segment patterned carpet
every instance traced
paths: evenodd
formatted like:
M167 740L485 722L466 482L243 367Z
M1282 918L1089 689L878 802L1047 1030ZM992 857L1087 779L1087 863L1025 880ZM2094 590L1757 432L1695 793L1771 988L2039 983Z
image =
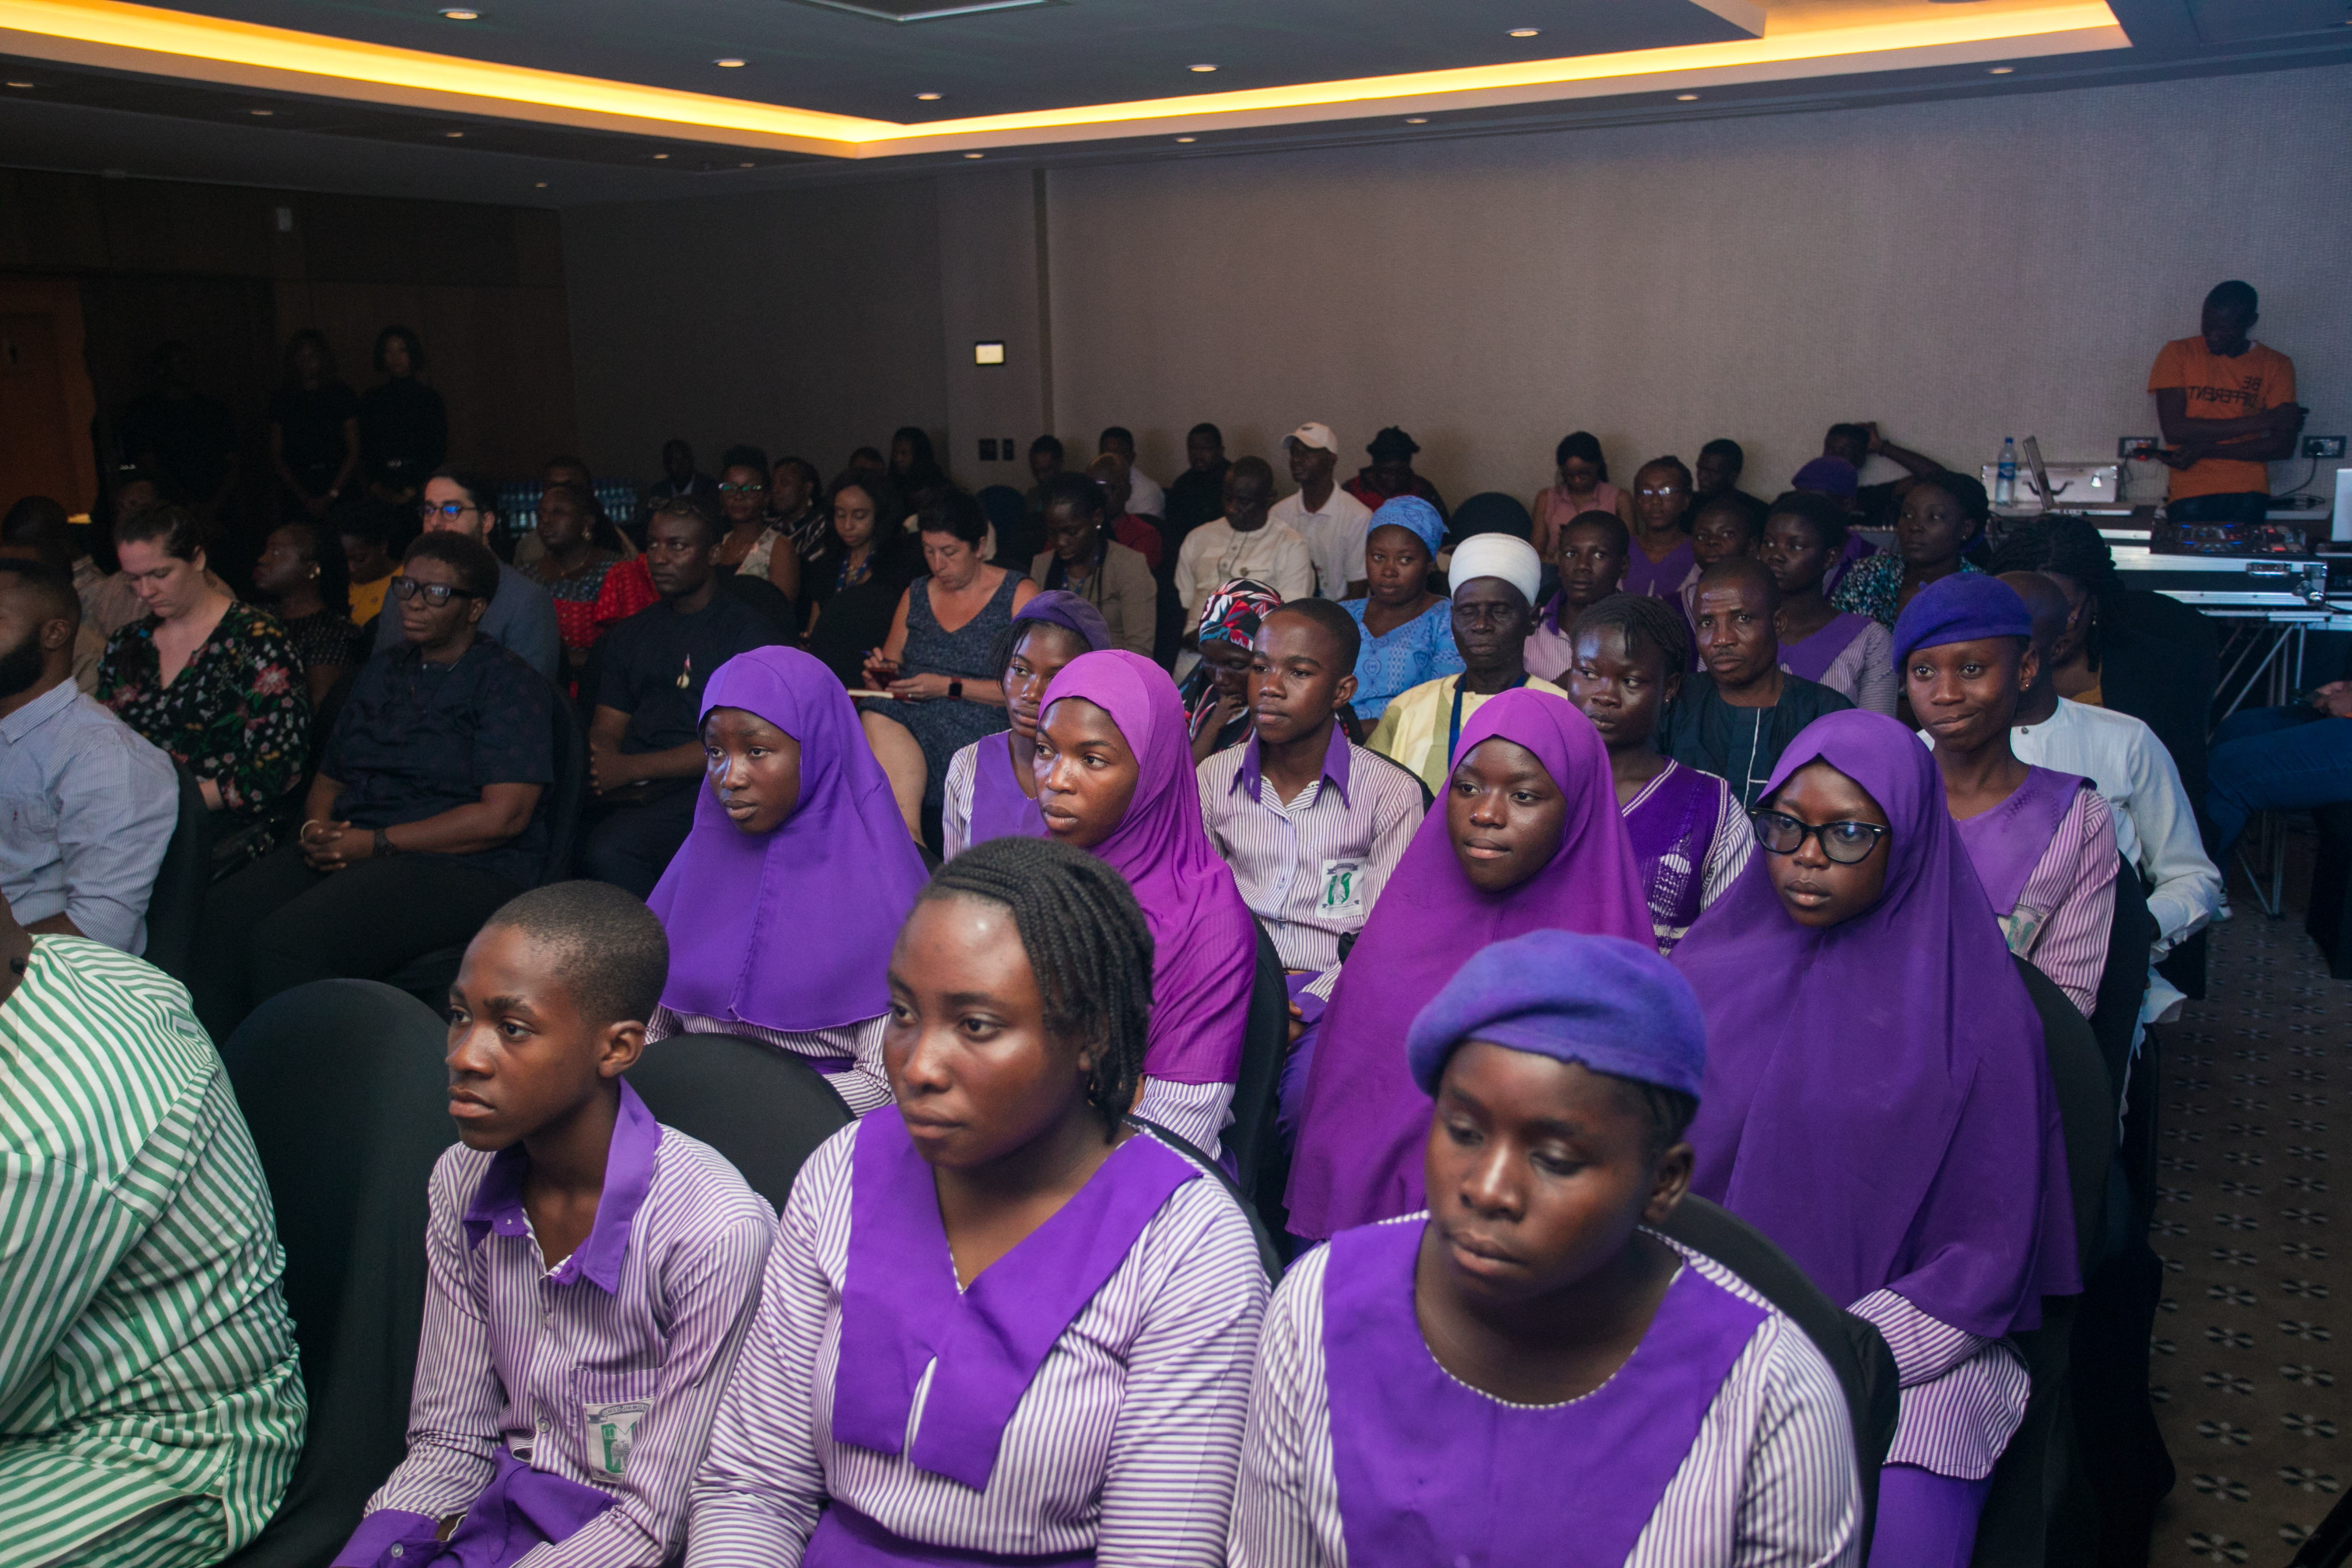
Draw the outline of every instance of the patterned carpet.
M2352 1070L2352 982L2335 982L2302 925L2302 898L2291 884L2286 916L2272 921L2252 903L2241 871L2231 879L2237 918L2213 933L2207 1000L2167 1029L2158 1200L2151 1240L2166 1269L2150 1373L2158 1416L2179 1478L2156 1521L2151 1563L2247 1563L2282 1568L2352 1481L2352 1422L2337 1377L2351 1379L2352 1280L2344 1270L2352 1255L2329 1230L2352 1175L2352 1102L2341 1102ZM2314 840L2292 840L2290 867L2307 868Z

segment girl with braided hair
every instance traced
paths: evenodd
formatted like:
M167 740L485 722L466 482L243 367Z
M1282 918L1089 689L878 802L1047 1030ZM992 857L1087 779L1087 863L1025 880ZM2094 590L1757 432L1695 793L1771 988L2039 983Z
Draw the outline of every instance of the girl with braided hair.
M1222 1562L1267 1284L1246 1217L1204 1165L1124 1118L1146 1063L1154 945L1142 909L1111 865L1064 844L1010 837L980 843L938 871L908 920L890 959L887 1058L897 1102L835 1135L802 1169L787 1204L752 1323L689 1503L692 1561L835 1563Z
M1205 830L1184 715L1172 680L1154 664L1134 653L1116 649L1085 654L1063 668L1046 691L1034 754L1038 795L1049 837L1097 855L1128 879L1150 925L1154 946L1152 1013L1139 1115L1170 1129L1215 1158L1230 1112L1255 972L1256 926L1228 865L1218 856Z

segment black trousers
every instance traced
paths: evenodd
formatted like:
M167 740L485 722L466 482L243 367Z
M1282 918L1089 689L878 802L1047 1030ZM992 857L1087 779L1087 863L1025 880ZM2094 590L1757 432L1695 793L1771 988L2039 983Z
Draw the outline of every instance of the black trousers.
M309 868L297 845L289 844L211 889L196 945L193 989L199 1018L217 1041L225 1038L254 1006L283 991L323 977L383 979L426 952L468 942L496 910L526 889L509 878L437 856L409 855L362 861L341 871L322 874Z
M690 832L701 788L698 780L692 787L676 788L646 803L607 806L586 834L582 853L583 870L588 879L613 883L643 899L648 898L671 860Z

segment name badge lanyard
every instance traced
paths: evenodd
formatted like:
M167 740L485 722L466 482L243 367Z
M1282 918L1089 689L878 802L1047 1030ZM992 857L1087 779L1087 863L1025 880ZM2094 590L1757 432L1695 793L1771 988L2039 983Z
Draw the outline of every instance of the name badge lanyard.
M1461 732L1464 704L1464 689L1461 679L1457 678L1452 701L1446 756L1450 766L1454 761ZM1530 677L1525 668L1505 689L1515 689L1526 685Z

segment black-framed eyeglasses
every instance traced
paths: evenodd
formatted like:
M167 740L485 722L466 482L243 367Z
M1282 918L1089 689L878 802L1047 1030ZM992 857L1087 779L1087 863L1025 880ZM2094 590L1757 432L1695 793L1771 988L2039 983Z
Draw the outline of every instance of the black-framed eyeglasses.
M390 587L396 598L404 603L412 600L421 593L429 606L445 607L453 596L470 599L481 597L473 592L444 584L423 583L401 574L391 581Z
M421 502L416 508L418 518L428 522L436 516L453 521L466 511L478 510L470 503L463 501L446 501L441 503Z
M1769 853L1788 857L1799 851L1808 837L1818 838L1824 855L1832 863L1850 866L1866 859L1891 830L1883 826L1846 819L1811 826L1781 812L1759 809L1749 815L1757 843Z

